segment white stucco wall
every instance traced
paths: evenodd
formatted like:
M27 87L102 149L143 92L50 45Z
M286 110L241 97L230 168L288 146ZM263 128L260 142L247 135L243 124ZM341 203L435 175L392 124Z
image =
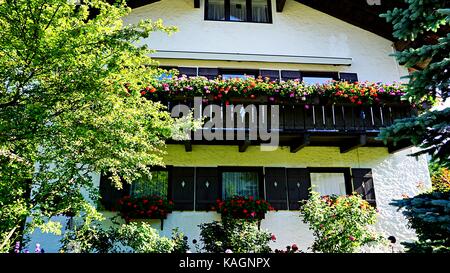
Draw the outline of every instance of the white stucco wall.
M235 62L176 60L163 59L160 64L169 65L182 65L239 68L265 68L313 70L326 71L357 72L360 80L379 81L388 82L397 81L408 72L404 69L398 66L394 58L389 56L393 51L391 41L313 9L292 0L288 0L282 13L275 12L275 1L272 0L273 24L204 21L204 1L201 1L201 8L194 9L192 0L163 0L158 2L135 9L125 20L125 24L135 23L143 19L155 19L162 18L165 24L177 26L180 30L171 36L161 33L154 33L149 39L144 41L150 48L158 50L232 53L251 54L284 55L331 57L349 57L353 59L351 66L341 66L267 63Z
M399 242L412 240L416 237L414 231L408 228L406 219L397 208L389 204L392 200L401 199L403 195L414 196L422 190L431 186L426 157L422 156L416 158L408 156L414 149L409 149L393 154L389 154L386 148L359 148L344 154L340 154L338 147L307 147L296 153L290 153L289 147L282 147L275 151L269 152L261 152L258 146L250 146L245 153L239 153L236 146L194 145L192 152L185 152L183 145L168 145L165 161L167 165L182 166L212 167L217 166L254 166L277 167L337 167L372 168L377 207L379 212L376 228L386 236L394 235ZM261 224L261 228L266 229L276 235L277 241L270 246L281 249L288 245L295 243L305 251L312 243L313 237L306 224L303 224L298 211L279 211L277 212L269 212ZM192 247L192 239L199 239L199 224L220 220L220 215L214 212L188 211L186 212L172 212L164 222L164 230L160 230L160 220L151 220L152 225L160 231L161 235L170 237L171 231L176 226L189 237L189 241ZM37 231L32 237L31 246L38 242L49 252L58 252L58 236L43 234ZM106 211L105 216L109 218L115 214ZM99 180L95 179L94 183L98 186ZM107 220L105 226L112 224ZM66 221L61 217L62 222Z

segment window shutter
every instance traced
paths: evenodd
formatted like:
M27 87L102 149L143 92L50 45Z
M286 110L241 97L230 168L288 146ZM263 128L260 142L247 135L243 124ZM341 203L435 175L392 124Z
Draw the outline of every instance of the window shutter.
M178 67L177 69L179 72L179 76L184 75L188 76L189 77L193 77L197 76L197 68L195 67Z
M281 76L282 80L288 80L301 79L301 75L299 71L290 71L284 70L282 71L281 72Z
M358 81L357 73L339 73L339 77L341 81L356 82Z
M130 189L130 185L124 182L122 188L123 189L117 189L109 178L110 176L106 174L101 174L100 179L100 183L99 188L101 199L100 197L100 202L106 210L110 210L114 209L117 205L118 200L126 195L129 195Z
M196 210L211 210L212 207L216 205L216 201L220 196L220 192L218 180L218 173L217 168L204 168L200 167L196 169L196 202L195 206Z
M277 210L287 210L287 195L286 172L286 168L265 168L265 178L266 200Z
M264 78L268 77L273 81L278 80L280 79L280 75L278 70L260 70L260 76L262 76Z
M299 209L300 205L299 201L306 200L309 198L309 191L311 187L311 183L309 173L306 168L286 168L287 178L288 191L289 205L289 210L295 210Z
M198 75L200 76L204 76L208 78L209 79L213 79L217 77L219 73L219 72L218 68L199 68L198 71Z
M169 188L170 198L174 202L175 210L194 210L194 168L190 167L173 167L171 176L169 180Z
M376 202L375 193L372 174L372 170L368 168L353 168L352 171L353 181L353 185L354 191L358 193L359 194L373 206L376 206Z

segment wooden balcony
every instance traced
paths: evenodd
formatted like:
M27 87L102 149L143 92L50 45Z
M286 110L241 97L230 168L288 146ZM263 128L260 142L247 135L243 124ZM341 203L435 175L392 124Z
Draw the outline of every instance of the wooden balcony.
M357 105L353 104L278 104L278 116L271 112L270 105L262 103L256 104L254 109L247 108L244 116L234 113L234 126L227 127L224 116L230 115L236 105L228 105L232 111L227 112L225 104L214 104L219 106L222 123L213 127L212 131L234 132L235 140L216 140L194 139L194 133L191 141L185 141L186 151L192 151L192 145L200 144L205 145L237 145L240 152L244 152L251 145L257 145L265 142L246 138L255 128L250 126L251 121L255 122L262 115L267 115L267 128L272 132L279 132L279 146L289 146L291 151L295 153L307 146L326 146L339 147L342 154L359 147L387 147L390 153L410 147L411 143L407 141L395 144L389 141L386 146L382 141L376 139L381 128L392 125L394 120L417 115L417 110L406 104ZM178 106L180 102L170 102L166 104L170 110ZM272 119L278 118L279 126L271 128ZM260 113L260 105L265 105L268 112ZM193 108L193 101L186 101L181 103ZM237 139L238 134L242 134L245 130L246 139ZM239 128L237 123L239 117L245 126ZM211 103L203 103L202 112L207 106ZM212 130L204 126L202 130ZM206 117L205 122L211 120ZM248 104L242 103L245 108ZM173 140L168 143L177 143Z

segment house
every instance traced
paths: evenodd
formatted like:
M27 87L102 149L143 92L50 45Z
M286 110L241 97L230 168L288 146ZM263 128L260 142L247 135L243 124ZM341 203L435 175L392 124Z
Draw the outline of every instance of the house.
M398 242L415 238L414 231L408 228L406 219L390 202L405 195L413 196L421 191L420 185L431 187L426 156L412 157L407 155L416 150L407 142L386 144L376 139L380 127L391 125L394 119L416 114L408 104L375 104L371 105L312 103L288 103L275 100L270 104L278 105L278 149L264 152L261 148L264 141L252 139L247 134L241 139L206 140L204 136L183 142L171 141L167 144L166 168L154 169L151 188L136 184L121 191L112 189L105 174L96 176L95 181L99 186L105 208L111 208L121 197L142 192L166 196L174 202L175 208L164 220L164 225L157 219L150 221L162 234L170 236L171 229L177 227L192 240L199 237L199 224L222 219L213 209L217 200L234 195L256 196L269 201L276 210L267 213L260 226L275 234L277 238L272 247L280 249L295 242L302 250L310 246L313 238L308 226L302 223L297 202L307 199L310 186L323 194L346 194L357 191L379 210L378 230L388 236L395 236ZM212 0L184 0L138 1L128 1L133 8L132 14L125 19L125 23L135 23L142 19L162 19L166 25L176 25L180 31L170 36L156 32L149 41L141 41L156 50L152 57L159 61L161 67L177 70L188 78L199 76L214 79L220 75L223 79L267 77L276 82L298 79L312 85L331 81L394 83L409 72L390 55L396 50L389 26L376 14L392 6L392 2L377 7L376 1ZM193 100L169 101L164 101L171 110L182 102L191 107ZM222 110L228 105L237 103L220 101L217 105ZM264 104L269 99L254 97L255 104ZM31 242L42 241L44 236L36 233ZM225 125L217 130L237 132ZM106 209L104 215L110 217L117 213Z

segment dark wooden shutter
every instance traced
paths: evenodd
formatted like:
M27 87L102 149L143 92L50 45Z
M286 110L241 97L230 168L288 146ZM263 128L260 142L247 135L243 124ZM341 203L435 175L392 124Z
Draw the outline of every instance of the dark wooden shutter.
M170 178L169 187L170 197L173 201L175 206L175 210L194 210L194 168L190 167L173 167L172 172Z
M282 80L286 80L301 79L301 76L300 71L283 70L282 72L281 70L281 76Z
M287 178L288 191L289 205L289 209L294 210L299 209L300 205L299 201L306 200L309 198L309 192L311 187L311 183L309 173L306 168L286 168Z
M195 67L178 67L177 70L179 71L179 75L185 75L189 77L193 77L197 76L197 68Z
M376 206L376 202L375 193L372 174L372 170L368 168L353 168L352 170L353 184L354 191L361 195L364 199L368 201L371 205Z
M217 168L207 168L200 167L196 169L196 202L195 206L196 210L211 210L212 207L216 205L216 200L221 196L219 188L218 177L218 173Z
M286 168L265 168L265 178L266 200L277 210L287 210L287 195L286 172Z
M280 79L280 75L278 70L260 70L260 76L262 76L264 78L269 77L271 81L272 80L275 81Z
M339 78L341 81L356 82L358 81L357 73L339 73Z
M118 200L126 195L129 195L130 191L130 185L124 182L121 189L117 189L109 178L110 176L107 174L101 174L100 179L99 192L100 190L100 202L105 209L108 210L114 209L117 205Z
M198 71L198 75L200 76L204 76L208 78L209 79L214 79L218 76L219 72L218 68L199 68Z

